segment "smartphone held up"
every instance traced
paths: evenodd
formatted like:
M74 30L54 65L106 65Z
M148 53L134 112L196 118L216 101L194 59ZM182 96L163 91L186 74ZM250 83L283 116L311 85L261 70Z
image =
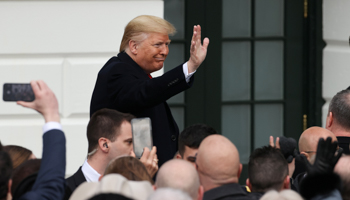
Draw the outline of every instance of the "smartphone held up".
M5 83L3 86L3 100L6 101L25 101L29 102L34 101L35 97L34 93L30 84L28 82L27 84L21 83Z
M133 149L135 154L137 158L140 158L142 155L144 147L148 147L150 151L151 150L153 145L152 138L152 137L151 119L147 117L148 118L135 118L131 120L132 131L133 139Z

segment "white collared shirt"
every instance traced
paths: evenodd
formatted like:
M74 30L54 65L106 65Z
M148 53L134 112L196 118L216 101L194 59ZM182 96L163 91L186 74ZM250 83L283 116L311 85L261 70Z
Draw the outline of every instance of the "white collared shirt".
M97 182L99 181L99 177L101 176L98 172L91 167L87 161L87 158L84 162L84 164L82 166L82 171L85 178L87 182Z

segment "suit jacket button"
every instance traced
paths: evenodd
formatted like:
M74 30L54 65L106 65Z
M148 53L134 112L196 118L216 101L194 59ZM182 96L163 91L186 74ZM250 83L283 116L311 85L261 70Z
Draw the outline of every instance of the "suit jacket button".
M176 136L175 135L171 135L171 137L172 141L176 141Z

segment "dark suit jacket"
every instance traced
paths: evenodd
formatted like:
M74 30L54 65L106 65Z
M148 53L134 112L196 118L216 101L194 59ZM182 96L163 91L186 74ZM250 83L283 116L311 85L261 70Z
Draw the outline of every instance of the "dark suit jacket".
M118 54L118 57L112 57L103 67L99 72L91 100L90 111L90 116L99 109L106 108L114 109L126 113L130 113L138 117L150 117L152 122L153 145L157 147L157 153L160 165L166 161L173 158L177 150L177 140L179 132L177 125L166 102L166 100L190 87L193 81L193 76L188 84L183 73L182 64L179 66L157 78L150 79L146 73L124 52Z
M66 158L66 154L65 137L63 131L53 129L49 131L44 134L43 139L43 152L40 169L38 175L34 184L31 190L23 195L18 199L26 199L31 200L36 199L59 200L63 199L65 183L64 177L65 175Z
M340 136L337 137L339 148L340 146L343 150L343 153L346 154L350 154L350 137Z
M63 199L66 200L68 200L74 191L78 186L84 182L86 182L86 180L81 168L83 167L80 167L75 174L74 174L70 177L66 179L66 185L65 194Z
M257 196L250 194L249 194L245 191L244 191L240 185L236 183L229 183L216 188L214 188L205 192L203 198L203 200L252 200L259 199L258 196Z

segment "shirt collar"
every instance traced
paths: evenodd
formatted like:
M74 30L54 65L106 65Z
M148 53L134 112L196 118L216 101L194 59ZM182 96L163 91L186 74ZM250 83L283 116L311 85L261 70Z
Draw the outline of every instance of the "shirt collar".
M99 181L99 177L101 176L96 170L91 167L87 161L87 158L84 162L83 166L82 167L82 171L85 178L87 182L97 182Z

